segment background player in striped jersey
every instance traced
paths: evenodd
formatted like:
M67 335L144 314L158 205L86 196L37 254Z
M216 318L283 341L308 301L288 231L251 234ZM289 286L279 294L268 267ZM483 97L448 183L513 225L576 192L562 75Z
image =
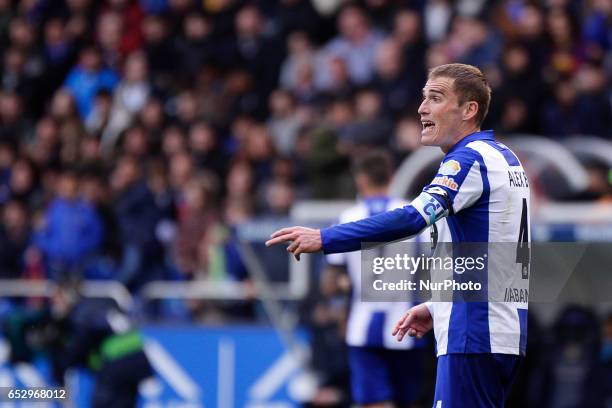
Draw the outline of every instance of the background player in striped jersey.
M416 234L429 225L438 224L439 240L457 243L515 243L517 253L513 263L488 265L485 286L507 273L520 272L528 284L529 206L529 186L526 178L524 183L510 183L509 173L525 173L516 155L505 146L495 141L492 131L480 131L490 103L490 87L479 68L462 64L448 64L437 67L430 71L419 110L423 127L421 142L426 145L439 146L446 154L434 179L410 205L358 221L319 230L297 227L285 228L274 233L268 245L291 241L287 249L297 257L302 253L322 250L326 253L344 252L359 249L362 242L387 242ZM434 408L463 407L503 407L526 347L527 325L527 301L515 302L437 302L415 306L398 322L393 332L400 340L406 335L421 337L434 327L438 359Z
M326 274L337 274L346 269L352 286L351 301L347 327L346 340L348 347L351 381L351 390L353 401L363 407L374 408L388 407L391 403L398 407L410 407L420 395L423 382L423 341L413 340L398 343L391 333L395 324L413 303L408 301L384 302L361 302L361 251L331 254L325 257L329 265ZM388 197L388 185L391 179L393 170L390 156L385 151L372 151L357 159L354 165L354 175L359 197L358 203L344 211L338 220L342 223L355 221L407 205L404 200ZM417 236L415 241L429 247L429 235L424 233Z

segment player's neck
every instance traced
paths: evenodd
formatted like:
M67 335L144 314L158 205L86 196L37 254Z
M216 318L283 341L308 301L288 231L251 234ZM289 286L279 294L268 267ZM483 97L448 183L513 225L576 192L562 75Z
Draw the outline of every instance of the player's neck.
M453 138L452 143L446 146L441 146L442 151L446 154L449 150L463 139L468 136L481 130L479 126L474 126L460 132L457 136Z

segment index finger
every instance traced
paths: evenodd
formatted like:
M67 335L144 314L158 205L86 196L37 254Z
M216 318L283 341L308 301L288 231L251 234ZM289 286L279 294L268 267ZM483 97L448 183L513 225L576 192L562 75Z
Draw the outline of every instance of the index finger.
M409 313L408 311L407 313L398 320L393 330L392 335L395 336L399 331L402 327L404 320L408 317Z
M294 232L297 227L286 227L288 228L283 228L279 230L278 230L271 234L271 238L275 238L279 236L289 234Z
M289 241L293 239L292 230L290 229L284 229L276 232L272 235L272 239L266 241L265 245L268 246L274 245L280 243Z

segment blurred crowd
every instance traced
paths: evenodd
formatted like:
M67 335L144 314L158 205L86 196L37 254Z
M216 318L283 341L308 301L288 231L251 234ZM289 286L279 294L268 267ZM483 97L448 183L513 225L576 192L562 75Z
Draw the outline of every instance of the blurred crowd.
M612 139L610 72L612 68L612 0L480 1L365 0L361 1L121 0L0 0L0 48L2 52L0 80L0 278L59 278L74 274L91 279L117 279L135 293L147 282L160 279L244 280L248 278L236 245L236 225L256 217L284 217L297 198L353 198L355 193L350 174L350 158L373 146L389 148L398 163L418 147L421 125L416 112L428 68L448 62L462 62L480 66L491 81L494 97L486 126L504 134L528 132L560 138L570 134L590 134Z

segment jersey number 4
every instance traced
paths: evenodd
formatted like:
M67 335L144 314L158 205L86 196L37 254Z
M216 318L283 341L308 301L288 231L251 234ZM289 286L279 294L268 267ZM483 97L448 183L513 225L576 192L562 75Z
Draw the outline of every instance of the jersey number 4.
M516 255L516 262L521 264L522 274L522 279L529 279L529 274L530 252L528 237L529 237L529 231L527 207L527 202L525 198L523 198L521 220Z

